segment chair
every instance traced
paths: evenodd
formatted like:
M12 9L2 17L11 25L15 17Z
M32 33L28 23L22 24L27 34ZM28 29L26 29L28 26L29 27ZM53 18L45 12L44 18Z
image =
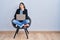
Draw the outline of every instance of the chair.
M12 22L12 24L15 29L16 27L16 31L13 38L15 38L16 34L18 34L19 30L19 29L24 29L26 36L28 40L28 36L29 32L27 29L28 28L29 28L29 27L31 24L31 20L29 16L28 17L28 18L30 21L29 25L27 28L23 28L25 27L24 26L21 28L19 26L15 26L17 25ZM12 21L15 19L13 17Z

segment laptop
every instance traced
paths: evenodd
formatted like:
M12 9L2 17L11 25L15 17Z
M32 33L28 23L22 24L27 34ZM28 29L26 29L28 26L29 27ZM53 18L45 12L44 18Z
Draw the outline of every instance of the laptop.
M25 14L19 15L21 14L16 14L16 19L19 20L25 20L26 16Z

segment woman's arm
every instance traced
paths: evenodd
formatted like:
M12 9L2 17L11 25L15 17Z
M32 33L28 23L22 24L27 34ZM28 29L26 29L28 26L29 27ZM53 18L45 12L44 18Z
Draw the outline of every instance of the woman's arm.
M25 14L26 12L26 19L28 19L28 12L26 8L25 12L26 10Z
M18 13L18 9L17 9L14 16L14 19L16 19L16 14Z

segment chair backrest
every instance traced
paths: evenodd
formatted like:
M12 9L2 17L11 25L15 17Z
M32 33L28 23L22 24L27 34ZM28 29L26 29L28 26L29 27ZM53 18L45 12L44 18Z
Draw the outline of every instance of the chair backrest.
M30 20L29 27L31 24L31 19L28 15L28 19Z

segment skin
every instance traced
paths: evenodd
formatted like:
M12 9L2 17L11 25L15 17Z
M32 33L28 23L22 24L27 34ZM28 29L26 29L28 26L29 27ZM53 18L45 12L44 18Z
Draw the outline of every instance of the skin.
M24 10L24 6L25 5L21 4L20 5L21 10Z
M25 5L21 4L20 5L21 10L24 10L24 6ZM25 27L29 26L29 24L25 24L24 27L27 28Z

